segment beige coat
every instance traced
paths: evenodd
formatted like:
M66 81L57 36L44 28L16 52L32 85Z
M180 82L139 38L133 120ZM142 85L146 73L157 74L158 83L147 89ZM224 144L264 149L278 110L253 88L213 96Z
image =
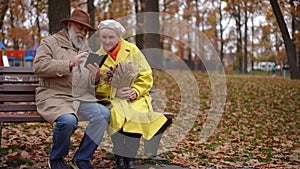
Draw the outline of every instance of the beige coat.
M154 135L162 126L167 120L165 116L161 113L154 112L151 103L151 97L149 92L153 85L152 70L147 61L145 57L137 47L137 46L122 39L121 42L121 46L120 50L117 55L117 60L115 61L109 56L106 60L101 68L101 77L105 76L104 71L114 65L123 61L132 62L139 67L139 74L138 76L131 86L133 90L135 90L137 94L137 100L131 101L128 105L127 101L122 101L115 97L115 89L101 81L96 90L96 94L99 99L109 100L113 106L110 111L111 111L110 125L112 129L112 133L119 131L122 127L125 132L142 134L145 139L151 139ZM105 54L103 47L96 52L99 54ZM129 110L128 113L121 112L123 108Z
M67 31L64 29L42 40L37 52L33 65L34 72L40 77L40 81L39 86L36 90L36 99L37 109L44 119L50 122L54 122L56 118L63 114L72 113L76 114L76 112L79 106L79 100L86 101L94 101L96 100L94 92L95 86L92 84L91 77L88 70L84 67L84 63L74 67L70 72L69 63L71 58L85 51L89 51L88 46L84 50L78 51L74 48L68 36Z

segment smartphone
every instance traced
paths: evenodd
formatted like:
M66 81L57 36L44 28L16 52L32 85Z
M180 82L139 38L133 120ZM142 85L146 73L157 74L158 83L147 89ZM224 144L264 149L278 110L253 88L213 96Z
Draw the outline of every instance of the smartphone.
M85 64L85 68L88 64L92 64L97 63L99 66L100 67L102 66L108 55L107 54L101 55L99 55L93 52L90 52Z

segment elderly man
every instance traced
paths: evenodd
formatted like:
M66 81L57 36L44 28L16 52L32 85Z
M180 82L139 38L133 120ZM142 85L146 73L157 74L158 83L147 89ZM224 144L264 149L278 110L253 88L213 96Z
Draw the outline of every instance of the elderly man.
M68 167L63 158L68 155L70 144L70 139L78 125L78 116L83 119L89 121L82 140L79 147L74 156L71 165L74 168L86 169L93 168L90 162L95 151L100 143L110 119L110 114L109 109L102 105L97 103L94 92L96 87L100 80L99 67L96 63L83 66L90 50L86 43L86 39L88 31L97 31L90 24L88 13L78 9L72 11L71 18L66 18L61 21L66 27L58 32L53 34L42 40L40 46L37 51L33 66L36 75L40 77L40 82L39 86L36 90L36 101L38 111L44 119L52 123L56 123L53 134L53 144L48 166L52 169L63 169Z

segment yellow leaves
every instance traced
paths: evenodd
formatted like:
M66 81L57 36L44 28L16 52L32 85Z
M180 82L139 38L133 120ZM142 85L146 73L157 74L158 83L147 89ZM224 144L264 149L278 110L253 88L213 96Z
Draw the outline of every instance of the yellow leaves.
M215 35L215 29L213 28L209 28L211 29L207 29L203 31L205 35L206 35L208 39L212 39Z
M262 29L265 35L266 34L270 34L271 33L271 29L272 29L271 25L266 25L262 27Z
M12 28L8 30L8 36L14 39L16 39L28 45L29 46L33 46L34 44L34 42L31 35L30 31L25 28L26 27L17 27L19 26Z
M132 83L138 75L138 67L132 62L120 62L120 63L109 69L106 70L104 80L106 84L110 84L113 87L117 88L126 87L130 87Z

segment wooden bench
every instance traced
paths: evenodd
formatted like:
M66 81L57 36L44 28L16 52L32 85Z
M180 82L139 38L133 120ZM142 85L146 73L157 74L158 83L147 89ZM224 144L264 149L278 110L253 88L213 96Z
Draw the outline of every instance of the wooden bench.
M47 122L37 113L37 109L35 103L35 89L38 85L39 81L39 77L35 76L33 71L31 67L0 67L0 148L1 146L2 130L4 123L18 123L41 122ZM171 121L174 117L173 113L165 112L164 111L164 115Z

